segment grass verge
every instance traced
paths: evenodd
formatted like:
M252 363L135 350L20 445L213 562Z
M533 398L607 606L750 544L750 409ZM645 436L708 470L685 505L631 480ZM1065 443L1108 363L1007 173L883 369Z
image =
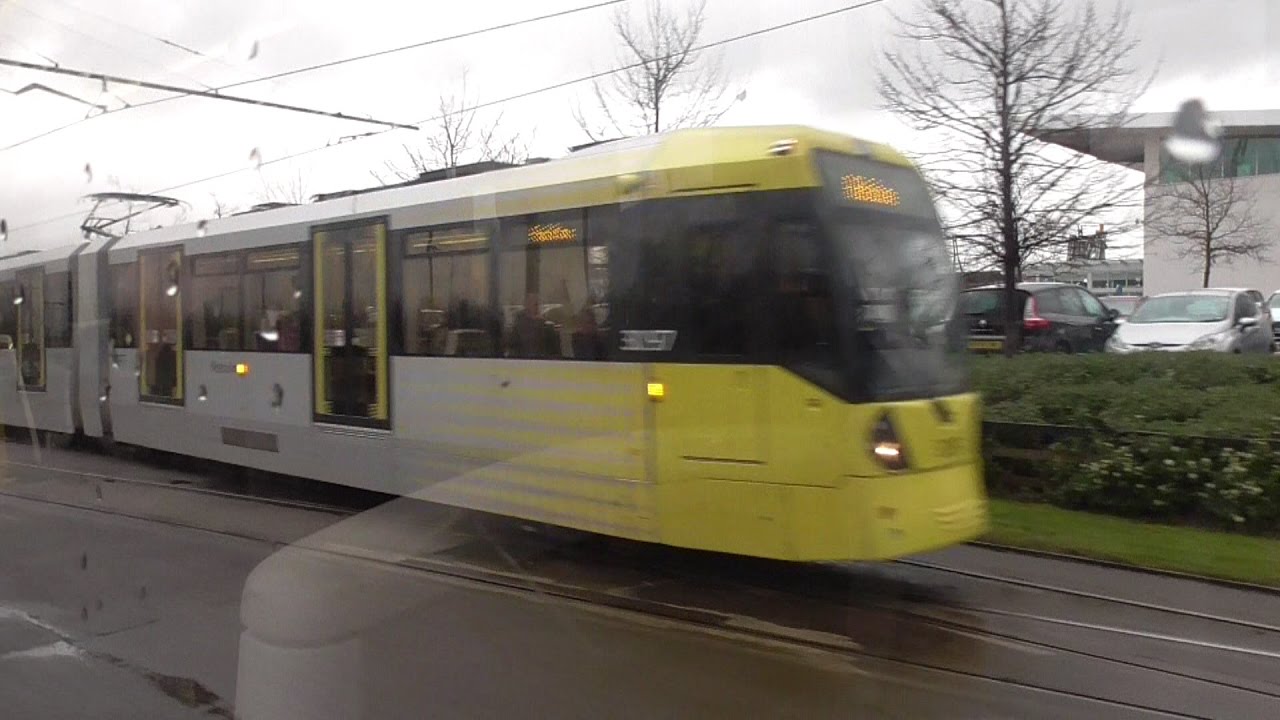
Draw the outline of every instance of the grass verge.
M1280 540L1211 531L1186 527L1161 525L1056 508L1048 505L991 499L991 530L982 540L1008 546L1056 552L1150 568L1276 587L1280 587Z

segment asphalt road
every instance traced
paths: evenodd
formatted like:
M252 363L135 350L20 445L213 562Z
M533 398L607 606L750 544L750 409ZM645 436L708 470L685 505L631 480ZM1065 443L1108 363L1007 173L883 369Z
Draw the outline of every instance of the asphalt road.
M1280 599L1179 580L963 548L925 558L939 567L799 568L605 541L564 541L402 499L345 518L311 510L90 479L10 463L0 484L0 706L11 718L114 717L374 718L379 717L883 717L887 718L1274 717L1280 704L1280 634L1255 626L1280 619ZM1168 603L1182 615L1088 595ZM987 574L1023 579L1023 587L983 578ZM1046 591L1045 584L1084 594Z

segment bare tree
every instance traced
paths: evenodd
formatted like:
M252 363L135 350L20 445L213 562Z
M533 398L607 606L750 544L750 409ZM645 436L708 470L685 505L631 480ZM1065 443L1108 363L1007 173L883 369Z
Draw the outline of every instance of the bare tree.
M458 93L440 96L438 104L438 116L422 147L402 145L404 155L400 161L386 160L383 170L371 172L376 179L383 184L397 180L412 180L429 171L451 168L470 162L495 161L516 164L528 158L528 141L516 133L507 135L503 131L501 113L487 123L478 118L477 102L468 95L467 74L463 73Z
M229 203L218 197L216 193L211 193L210 196L213 208L213 217L218 218L227 217L235 213L235 208Z
M660 0L647 0L642 18L636 23L625 6L613 14L613 28L621 46L615 61L617 72L593 83L593 99L598 119L593 119L578 106L573 111L578 125L591 140L597 141L611 134L627 135L656 133L672 128L709 126L718 121L733 104L734 100L724 101L726 81L719 57L698 48L705 20L705 0L700 0L681 14L666 8Z
M292 175L279 181L269 183L263 178L263 188L257 195L259 202L265 203L276 202L294 204L304 204L309 202L311 194L308 190L302 171L299 169Z
M885 105L917 129L947 136L945 150L923 154L918 160L938 196L949 234L972 254L977 266L999 266L1004 278L1006 355L1021 347L1021 323L1015 288L1025 260L1061 249L1076 226L1132 203L1140 182L1129 183L1115 167L1036 139L1044 131L1076 132L1120 122L1146 85L1128 62L1136 43L1129 35L1129 12L1122 6L1104 18L1094 3L1071 0L922 0L916 20L901 19L898 48L885 54L878 87Z
M1240 258L1251 258L1258 261L1267 259L1266 251L1269 246L1265 233L1265 225L1256 218L1256 196L1245 183L1233 177L1214 177L1210 170L1201 165L1183 169L1181 181L1160 183L1153 189L1146 226L1156 236L1153 242L1169 242L1179 258L1196 261L1201 270L1202 287L1209 287L1212 269L1218 265L1227 265Z

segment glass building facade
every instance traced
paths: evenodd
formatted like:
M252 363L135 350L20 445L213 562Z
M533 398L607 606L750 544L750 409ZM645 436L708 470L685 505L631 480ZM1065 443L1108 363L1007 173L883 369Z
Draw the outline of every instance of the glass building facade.
M1207 166L1208 178L1239 177L1249 177L1263 175L1280 174L1280 137L1239 137L1224 139L1222 152L1218 160ZM1188 166L1174 159L1162 147L1160 162L1160 178L1162 183L1173 183L1185 180L1191 176Z

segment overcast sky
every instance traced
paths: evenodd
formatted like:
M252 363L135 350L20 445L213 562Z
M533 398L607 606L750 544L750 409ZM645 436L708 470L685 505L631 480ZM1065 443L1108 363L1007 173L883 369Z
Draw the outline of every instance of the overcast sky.
M265 186L301 179L308 194L371 185L370 172L399 157L401 144L422 144L422 134L399 130L271 165L271 161L375 126L187 97L127 112L116 111L0 153L0 214L11 228L7 251L72 243L86 208L81 195L120 188L150 193L239 169L228 178L176 188L169 193L190 203L192 219L210 214L213 196L241 208L258 201ZM384 0L230 0L179 2L159 0L0 0L0 57L86 69L193 87L210 87L584 5L592 0L470 0L463 2ZM455 93L465 71L472 100L497 99L608 68L616 51L607 7L228 91L248 96L407 123L433 116L441 93ZM910 13L916 0L887 0L874 6L729 45L720 52L732 94L745 90L747 96L724 117L722 124L804 123L892 142L909 150L913 137L877 107L874 84L876 57L891 41L892 11ZM1214 110L1280 107L1280 0L1137 0L1131 4L1140 45L1137 64L1160 74L1138 109L1168 111L1189 96L1203 97ZM591 86L583 84L515 101L500 107L504 129L532 138L532 154L556 157L585 139L570 114L574 102L586 99ZM851 4L853 0L707 0L706 40L710 41ZM85 116L85 106L40 93L14 97L0 91L0 148ZM0 90L13 91L34 81L95 102L103 89L94 82L0 67ZM110 86L108 90L130 104L160 97L164 94ZM256 147L267 165L256 171L249 168L249 154Z

